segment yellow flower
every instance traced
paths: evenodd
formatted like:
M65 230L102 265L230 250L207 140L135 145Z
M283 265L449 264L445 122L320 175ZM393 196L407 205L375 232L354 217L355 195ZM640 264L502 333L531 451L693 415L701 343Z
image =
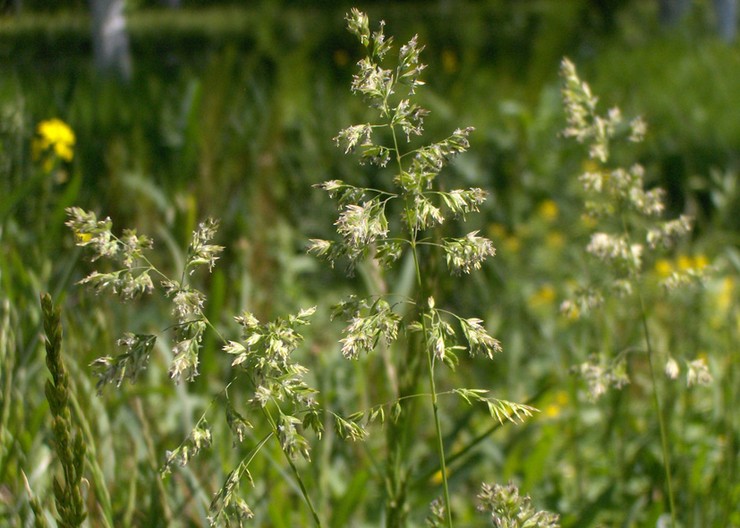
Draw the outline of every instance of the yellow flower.
M564 238L562 234L558 231L552 231L547 234L546 238L546 242L547 246L554 249L558 249L564 246Z
M542 202L538 207L538 215L545 219L546 221L551 222L558 218L559 213L559 209L555 201L549 199Z
M707 257L705 255L701 254L700 255L696 255L693 260L693 267L698 270L701 270L705 268L709 265L709 261Z
M693 268L693 260L690 256L684 255L680 255L677 259L677 265L678 269L682 271L686 271Z
M83 245L89 243L92 238L92 234L88 233L82 233L78 232L76 233L75 234L76 242Z
M670 261L666 259L659 259L655 264L655 271L660 277L665 278L671 275L673 271L673 267Z
M73 159L76 138L74 133L68 125L59 119L53 118L40 122L37 126L36 131L37 135L32 144L32 151L34 158L38 160L46 151L51 151L58 158L68 162ZM48 159L44 165L47 170L51 168L51 163Z
M549 305L553 303L556 297L556 293L554 288L549 284L545 284L537 290L534 294L530 296L528 303L530 307L535 308L539 306L544 306Z
M561 413L563 409L569 402L569 397L567 392L563 391L558 391L555 395L554 400L546 407L544 411L544 415L549 418L554 418L558 417Z

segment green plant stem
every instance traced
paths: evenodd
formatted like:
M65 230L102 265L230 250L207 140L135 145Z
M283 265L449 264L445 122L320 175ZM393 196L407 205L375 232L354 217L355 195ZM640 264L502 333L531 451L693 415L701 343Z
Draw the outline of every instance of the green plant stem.
M452 522L451 505L447 475L444 443L439 415L438 400L434 375L434 362L431 349L428 345L428 341L426 320L422 313L421 319L422 325L422 340L424 349L426 353L429 383L433 410L437 443L437 447L439 455L445 504L446 519L448 528L452 528L453 524ZM417 283L421 292L422 281L416 246L412 242L412 252L415 265L417 279Z
M417 304L422 326L422 345L426 355L428 375L435 426L435 430L441 471L445 506L446 520L448 528L453 526L446 464L444 443L439 415L438 400L434 375L434 360L428 343L428 339L426 319L421 308L423 301L423 283L417 248L417 231L412 222L410 211L410 207L406 205L408 224L410 235L410 245L415 268L416 280L418 289ZM392 134L398 169L402 174L403 170L395 128L391 125Z
M440 461L440 470L441 470L447 522L449 528L453 526L452 520L451 505L447 473L445 451L439 414L434 375L434 364L431 350L427 347L427 361L431 394L437 441L437 445Z
M397 423L397 420L392 420L387 430L386 440L388 453L386 464L386 472L387 513L386 526L390 528L401 528L404 524L404 505L406 498L406 489L408 485L408 476L403 465L406 458L404 451L407 445L406 441L408 430L408 422ZM404 380L400 380L394 395L400 408L400 402L404 399L408 388L415 388L418 376L418 368L412 368L412 375ZM402 164L394 127L389 124L393 139L398 170L402 172ZM410 362L410 357L412 344L410 340L408 344L406 364L402 365L401 372ZM389 111L386 103L384 114L388 118ZM388 369L393 369L396 365L389 365Z
M653 357L652 341L647 318L647 312L644 299L642 292L642 286L641 275L638 268L636 272L637 291L640 307L640 316L645 342L652 387L653 405L658 418L662 453L671 518L671 528L676 528L676 512L672 481L672 476L666 426L663 410L658 392L657 376L655 372ZM624 212L622 209L622 213L620 216L623 230L629 241L630 237L630 232Z
M290 467L298 483L305 501L309 508L316 526L321 528L322 524L318 514L311 500L306 487L294 463L288 454L283 450L283 452Z
M653 402L658 418L661 440L662 453L671 515L671 527L676 528L676 514L672 480L672 476L666 426L660 399L658 392L657 379L653 359L653 352L645 305L639 282L638 283L638 296L640 304L640 313L647 350L647 356L651 377L653 398Z
M287 461L299 485L303 498L309 509L313 518L315 525L319 528L323 527L319 516L312 502L302 478L291 457L281 446L281 450ZM262 407L263 413L267 419L273 431L273 435L275 438L279 438L279 433L277 425L272 416L266 408Z

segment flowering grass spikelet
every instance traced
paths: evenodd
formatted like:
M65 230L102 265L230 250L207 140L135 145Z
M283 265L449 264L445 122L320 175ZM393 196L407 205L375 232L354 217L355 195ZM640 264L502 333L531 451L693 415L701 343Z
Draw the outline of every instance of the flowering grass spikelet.
M183 467L187 465L191 458L197 455L201 450L209 448L212 442L212 434L209 425L205 419L201 419L197 425L192 430L184 442L174 450L166 452L166 460L160 472L163 476L171 472L173 466L177 465Z
M494 256L496 251L491 241L486 238L478 236L478 231L469 232L464 238L448 238L443 241L443 246L448 267L453 274L458 275L462 273L469 274L473 271L480 269L482 263L490 256Z
M123 347L126 351L114 357L106 356L99 357L90 364L98 377L97 388L98 394L102 393L104 386L109 383L113 383L116 387L120 387L124 380L128 380L132 383L136 382L140 374L147 368L152 350L156 342L156 336L136 334L127 331L117 342L118 346Z
M706 361L702 358L687 361L687 374L686 378L687 382L687 386L700 385L710 385L714 379L709 371Z
M495 528L559 528L559 516L543 510L538 512L532 505L530 496L521 496L518 488L511 482L506 487L498 484L491 485L483 483L477 496L479 503L477 508L479 512L487 514Z

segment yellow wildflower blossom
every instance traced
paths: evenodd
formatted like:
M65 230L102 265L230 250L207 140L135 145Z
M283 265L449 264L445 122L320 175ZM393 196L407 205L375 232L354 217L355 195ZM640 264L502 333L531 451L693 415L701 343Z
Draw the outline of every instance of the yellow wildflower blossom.
M543 201L538 207L538 215L547 221L551 222L558 218L559 212L558 204L554 201L549 199Z
M75 233L76 242L83 245L86 244L92 240L92 234L88 233Z
M684 255L680 255L677 259L676 263L679 270L684 271L688 270L693 268L693 260L690 256Z
M662 278L668 277L672 274L673 270L673 266L669 260L665 259L659 259L655 264L655 270L658 275Z
M32 152L34 159L39 160L46 152L51 152L53 156L64 161L70 162L73 158L76 139L75 135L71 128L64 122L57 118L53 118L40 122L37 126L36 131L37 135L32 144ZM44 170L51 170L53 159L47 159L44 163Z
M548 284L545 284L538 289L534 294L529 297L528 302L529 306L533 308L549 305L553 303L556 297L556 292L552 285Z
M709 266L709 261L707 257L703 254L699 254L694 257L693 262L693 267L698 270L702 270Z
M569 399L568 393L564 391L558 391L555 395L554 400L548 404L544 411L544 415L549 418L555 418L559 416L562 412L563 408L567 406Z

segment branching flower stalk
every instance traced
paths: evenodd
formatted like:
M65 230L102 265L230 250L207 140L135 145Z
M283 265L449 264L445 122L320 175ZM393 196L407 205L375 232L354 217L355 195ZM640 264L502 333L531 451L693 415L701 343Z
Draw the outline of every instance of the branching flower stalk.
M426 66L420 62L421 47L416 36L400 48L395 67L385 68L386 57L393 47L393 38L384 36L384 22L371 34L368 16L354 8L347 16L348 27L365 49L367 56L358 62L359 72L353 77L352 91L362 96L378 120L350 126L339 132L335 142L347 153L358 151L362 161L383 170L392 160L393 184L376 188L359 187L337 179L317 185L337 201L339 214L336 222L338 241L312 239L308 250L333 264L345 262L349 274L364 260L374 260L380 268L387 269L409 252L414 264L416 291L414 299L402 299L390 305L391 293L366 300L353 296L338 306L334 313L348 319L341 353L350 360L375 349L380 341L389 346L403 331L409 339L401 361L407 371L414 362L414 341L417 337L424 354L442 482L444 502L436 508L437 515L445 518L446 527L453 525L446 461L434 368L441 362L454 369L458 361L456 353L461 350L490 359L502 349L499 342L488 334L480 319L460 317L438 308L430 292L433 278L424 272L419 248L425 246L443 255L449 270L453 275L470 274L496 253L492 243L474 231L460 238L448 237L437 240L429 233L451 217L464 218L468 213L477 212L487 193L479 188L443 191L437 177L454 157L468 150L472 127L458 129L442 141L415 148L408 145L423 133L423 119L429 112L414 102L416 90L424 84L420 76ZM400 481L392 454L403 448L403 441L389 436L389 444L388 526L402 526L406 482ZM492 416L497 405L503 405L497 418L530 415L533 408L482 396L471 389L462 389L488 403ZM401 402L409 396L400 391L393 409L396 415L401 412ZM387 213L392 203L397 204L398 216L389 218ZM411 317L401 315L403 305L410 307ZM457 335L462 334L468 346L458 344ZM355 415L367 417L374 419L372 411ZM457 331L448 320L458 323Z
M185 440L175 449L167 453L161 474L166 475L175 466L184 466L201 451L210 447L214 440L206 416L217 401L225 401L225 417L235 445L248 439L252 425L230 402L227 391L237 380L246 381L253 391L249 406L263 416L271 432L259 442L229 475L209 507L209 522L213 525L241 523L255 515L239 494L239 480L244 477L251 481L248 468L251 461L270 438L277 440L299 486L304 500L316 525L321 527L321 521L294 461L298 456L310 460L310 446L301 429L312 430L320 437L323 429L320 410L315 398L316 392L302 380L308 370L290 357L303 340L298 328L307 325L316 308L301 310L298 314L263 323L247 311L234 318L242 331L240 340L227 340L204 314L205 294L190 285L189 278L197 267L206 266L211 271L223 248L211 243L219 224L213 220L206 220L194 231L180 279L171 279L154 265L144 253L152 247L152 240L131 230L124 230L120 237L113 234L111 219L99 220L95 214L78 208L69 208L67 225L73 230L78 245L93 249L92 261L105 257L117 263L121 268L103 273L94 271L80 282L100 292L110 292L127 301L156 290L151 276L159 276L162 293L172 300L175 341L169 375L177 382L182 379L192 381L198 374L199 354L204 333L208 327L222 340L224 351L233 357L234 376L211 401ZM92 363L99 378L97 387L100 393L107 384L119 386L126 380L133 383L147 367L158 336L128 332L117 343L125 350L116 356L103 356Z
M676 513L666 421L658 387L656 355L648 323L648 315L643 291L646 283L645 262L652 253L669 249L680 238L690 232L693 222L687 215L668 221L658 219L665 210L663 189L644 190L644 168L638 163L627 169L610 164L612 142L623 137L632 142L641 142L647 128L640 117L626 123L617 107L612 109L605 115L597 114L597 100L586 83L580 80L572 63L566 59L562 61L563 95L568 125L563 134L589 146L590 169L580 176L585 196L585 212L597 228L585 250L609 270L605 283L586 289L574 300L564 302L561 309L573 318L599 306L607 295L636 298L640 326L651 379L653 406L658 419L663 460L672 526L676 527ZM620 387L629 381L620 353L612 365L585 363L578 368L589 384L591 395L596 398L605 392L609 386ZM688 269L673 274L661 283L668 290L702 280L706 269ZM676 378L679 367L675 360L668 355L665 371L669 378ZM692 380L692 362L688 362L688 381Z
M393 43L383 33L383 24L371 34L367 16L355 9L346 17L350 28L368 52L352 82L352 91L361 94L377 114L378 122L351 126L341 131L335 141L347 152L360 150L363 161L383 169L394 159L394 184L380 189L358 187L335 179L319 185L339 202L339 214L336 224L339 241L312 240L308 250L332 262L345 261L349 274L364 260L373 260L382 268L388 268L409 252L414 264L416 290L413 300L391 293L369 298L352 296L336 307L335 314L349 320L340 343L344 357L353 360L383 344L390 345L404 332L408 345L399 356L399 363L413 373L390 405L390 416L399 434L388 433L388 526L404 526L408 482L406 445L411 421L401 417L403 403L414 396L419 375L417 352L424 354L445 502L434 509L450 528L453 524L435 371L440 362L454 369L459 351L466 349L471 356L491 359L502 349L498 341L488 334L481 319L461 317L437 307L431 294L433 278L423 270L420 247L442 256L453 275L470 274L496 253L492 243L474 230L461 237L434 238L429 233L450 218L465 218L486 200L486 192L478 188L444 190L436 179L453 157L468 150L471 128L458 129L442 141L415 148L408 146L422 131L427 111L412 101L424 69L416 36L400 48L395 69L381 66ZM251 423L231 405L227 391L236 378L252 391L248 403L267 423L270 433L257 442L228 477L209 507L210 524L238 524L254 515L239 493L240 479L252 480L247 468L258 451L271 439L278 441L317 527L322 523L294 462L299 457L310 460L310 445L303 432L311 429L320 439L326 413L317 405L316 392L303 381L308 370L291 357L304 339L298 329L308 324L315 307L267 323L246 311L234 318L242 330L239 339L226 339L204 314L205 294L190 285L189 278L201 265L212 269L223 247L212 244L218 222L206 219L195 229L179 279L173 279L155 267L146 255L153 241L131 229L114 236L110 219L99 220L94 213L70 207L67 225L73 230L77 244L93 250L92 261L104 258L117 264L115 271L93 272L80 282L128 301L160 289L172 301L175 343L169 372L174 381L192 380L198 375L199 353L204 334L209 327L224 343L223 350L232 357L233 378L212 401L185 440L167 456L162 473L185 463L214 442L207 419L212 403L222 400L234 443L241 443L250 435ZM126 380L134 382L148 364L157 339L156 335L127 333L117 342L125 351L115 356L104 356L94 362L100 392L108 383L119 386ZM489 396L486 390L461 388L443 392L457 395L469 404L482 404L499 423L521 421L537 410L532 407ZM362 440L367 436L366 425L385 421L387 404L378 405L345 418L329 412L340 438ZM389 219L386 212L392 202L400 214ZM159 289L152 277L159 277Z

